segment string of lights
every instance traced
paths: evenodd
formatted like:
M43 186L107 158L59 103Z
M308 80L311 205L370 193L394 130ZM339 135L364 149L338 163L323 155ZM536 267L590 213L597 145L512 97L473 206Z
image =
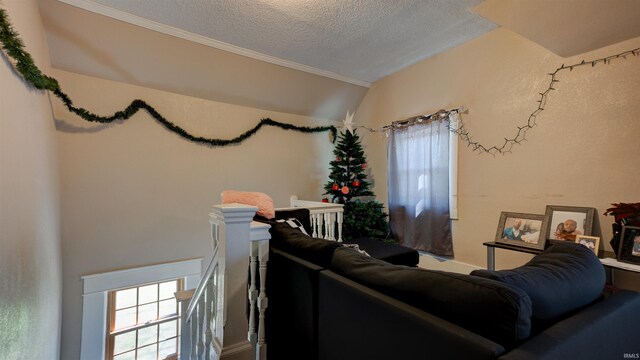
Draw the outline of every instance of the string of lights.
M379 128L374 128L358 125L352 126L355 128L363 128L371 132L384 132L388 135L390 131L434 120L448 120L448 129L459 136L462 141L466 142L471 149L480 153L488 153L493 155L510 153L514 145L520 144L526 140L526 132L536 126L536 119L544 110L550 93L556 90L556 86L559 82L558 73L567 70L572 71L575 67L588 66L595 67L598 63L606 64L610 64L612 60L621 59L626 59L630 56L636 57L640 56L640 47L613 55L588 61L583 60L578 63L567 65L563 64L554 71L548 74L550 78L549 84L544 91L539 93L540 98L537 101L537 107L528 117L526 123L516 126L517 130L511 138L505 138L502 143L491 146L487 146L474 139L471 133L466 127L464 121L460 115L452 122L450 115L455 113L460 114L469 112L463 107L447 110L441 110L435 113L427 115L421 115L392 123Z
M449 120L449 115L455 113L463 113L467 112L467 108L462 107L446 110L440 110L432 114L415 116L404 120L396 121L390 124L377 128L373 128L361 125L352 125L353 128L361 128L373 133L384 133L388 136L391 131L404 128L421 123L427 123L431 121L444 120ZM340 128L345 129L344 125Z
M629 56L634 56L636 57L640 55L640 48L635 49L629 50L613 55L589 61L583 60L579 63L568 65L563 64L553 72L549 73L550 79L549 84L545 91L539 93L540 98L537 102L537 107L529 116L526 124L517 127L516 135L511 138L505 138L502 144L491 146L485 146L472 138L469 131L465 128L464 124L460 119L459 126L455 128L450 128L450 130L456 133L474 151L479 151L480 153L499 154L503 154L510 153L515 144L520 144L526 140L526 132L536 126L536 119L545 108L550 92L556 90L555 85L560 82L557 77L559 72L567 70L571 71L577 67L590 65L594 67L599 63L610 64L612 60L621 58L625 59Z

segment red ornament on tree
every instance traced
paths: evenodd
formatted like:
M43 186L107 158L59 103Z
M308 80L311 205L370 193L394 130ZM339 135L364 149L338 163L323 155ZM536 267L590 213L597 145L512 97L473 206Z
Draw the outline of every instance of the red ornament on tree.
M343 159L339 156L336 156L336 162L341 162L342 160Z
M362 169L366 169L368 165L366 164L368 163L363 163L361 166Z
M347 186L343 186L341 190L342 193L346 195L347 194L348 194L350 190Z
M339 188L338 184L335 184L335 182L332 186L332 190L339 190Z
M352 184L355 188L356 187L360 186L360 181L357 179L353 181Z

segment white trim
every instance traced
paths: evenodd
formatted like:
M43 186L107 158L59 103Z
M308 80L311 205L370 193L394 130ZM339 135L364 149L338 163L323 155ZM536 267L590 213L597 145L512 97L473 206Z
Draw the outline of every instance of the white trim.
M166 263L82 276L83 284L83 294L81 352L80 360L87 360L104 359L105 353L107 298L107 291L147 283L179 278L185 278L185 290L196 288L201 276L201 258Z
M100 4L90 0L58 0L64 3L92 12L115 19L165 34L214 48L273 64L301 71L368 88L371 86L371 83L341 75L328 71L286 60L276 57L230 44L160 23L135 15Z
M449 135L450 139L449 148L449 195L450 219L454 220L458 220L458 195L457 190L458 168L458 135L450 130ZM457 118L458 114L456 113L450 113L450 119L455 116L456 128L458 120Z
M128 269L82 276L83 284L83 295L106 291L126 287L180 277L187 277L191 275L201 274L202 258L192 259Z
M250 237L250 241L271 240L271 235L269 231L271 227L270 225L255 221L251 221Z

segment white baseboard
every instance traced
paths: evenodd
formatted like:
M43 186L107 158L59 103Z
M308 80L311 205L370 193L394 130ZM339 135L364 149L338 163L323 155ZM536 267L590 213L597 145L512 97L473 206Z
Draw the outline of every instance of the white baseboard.
M484 269L484 268L469 264L445 258L439 257L429 253L425 253L421 252L418 266L425 269L446 271L465 274L468 274L472 271L478 269Z

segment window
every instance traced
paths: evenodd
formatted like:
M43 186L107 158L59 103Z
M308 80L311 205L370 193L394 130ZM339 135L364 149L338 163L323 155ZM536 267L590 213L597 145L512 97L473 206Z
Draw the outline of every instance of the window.
M177 359L178 347L180 314L178 305L174 296L175 291L180 291L184 288L182 279L178 279L111 291L108 294L107 348L106 355L106 360L154 360Z
M82 306L82 334L80 350L81 350L80 360L88 360L105 359L108 351L106 344L110 330L108 324L109 300L108 292L142 286L139 284L149 284L165 282L179 278L184 279L183 285L185 289L192 289L196 287L201 277L202 258L196 258L139 267L86 275L82 276L83 283Z
M444 118L430 121L414 123L410 126L394 127L390 134L388 146L388 189L390 224L393 237L406 246L419 250L427 251L436 255L453 256L450 219L457 218L456 194L457 144L457 137L450 131Z

